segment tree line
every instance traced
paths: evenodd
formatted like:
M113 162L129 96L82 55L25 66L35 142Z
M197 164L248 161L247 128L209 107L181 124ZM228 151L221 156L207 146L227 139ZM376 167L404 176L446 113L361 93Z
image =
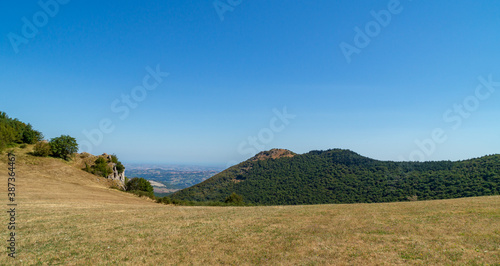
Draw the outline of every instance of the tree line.
M34 144L43 139L43 134L38 131L33 129L32 125L28 123L28 124L22 122L17 119L13 119L8 116L5 112L0 112L0 150L10 147L17 144Z

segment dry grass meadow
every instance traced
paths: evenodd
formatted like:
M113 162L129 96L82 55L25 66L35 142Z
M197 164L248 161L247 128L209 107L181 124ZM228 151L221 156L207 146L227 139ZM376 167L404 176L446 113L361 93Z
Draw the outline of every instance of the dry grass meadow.
M109 188L106 181L84 172L61 160L33 157L26 154L29 148L17 151L17 191L18 195L17 220L18 247L16 260L9 258L4 247L0 260L0 265L155 265L184 264L201 265L221 264L242 265L253 264L286 265L389 265L399 264L432 265L499 265L500 259L500 196L403 203L266 207L185 207L161 205ZM3 208L1 219L4 228L0 230L1 243L7 243L7 154L0 154L0 176L3 180L0 196Z

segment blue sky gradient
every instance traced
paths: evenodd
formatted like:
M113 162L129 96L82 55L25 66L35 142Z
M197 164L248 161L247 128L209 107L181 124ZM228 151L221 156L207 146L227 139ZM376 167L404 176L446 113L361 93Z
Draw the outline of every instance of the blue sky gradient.
M300 153L315 149L345 148L373 158L385 160L459 160L500 152L500 51L500 3L496 1L357 1L151 1L69 1L41 0L42 5L34 1L5 1L0 4L0 90L0 110L32 124L49 139L64 134L92 143L84 133L99 129L101 121L111 122L112 131L103 134L100 142L90 147L92 154L115 153L125 162L137 162L227 165L247 159L256 148L285 148ZM113 102L119 101L118 107L126 107L121 95L130 95L149 73L145 68L157 69L168 75L133 108L128 106L128 115L123 119L123 113L112 108ZM39 19L35 37L22 35L26 20L32 22ZM356 27L369 37L369 44L361 48L355 46ZM347 59L340 47L343 42L359 49ZM391 14L390 21L384 27L373 14ZM285 122L275 117L285 108L292 117ZM222 20L213 4L226 9ZM26 41L13 45L12 39L14 35ZM390 12L389 6L397 7L397 14ZM250 144L249 138L256 138L257 145ZM437 128L440 137L431 137ZM53 16L44 9L47 4Z

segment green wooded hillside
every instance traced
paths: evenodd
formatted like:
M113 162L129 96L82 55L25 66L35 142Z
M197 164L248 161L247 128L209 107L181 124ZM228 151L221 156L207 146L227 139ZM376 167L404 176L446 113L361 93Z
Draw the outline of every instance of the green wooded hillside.
M325 151L312 151L308 153L284 158L256 160L257 156L230 168L195 186L179 191L172 195L173 199L200 201L222 201L233 192L242 196L247 203L269 205L319 204L334 203L362 203L438 199L491 195L500 195L500 155L492 155L464 161L404 162L380 161L361 156L349 150L334 149Z
M33 144L43 139L43 135L41 132L34 130L31 124L27 124L22 122L17 119L10 118L5 112L0 112L0 150L13 144L19 144L23 143L28 144Z

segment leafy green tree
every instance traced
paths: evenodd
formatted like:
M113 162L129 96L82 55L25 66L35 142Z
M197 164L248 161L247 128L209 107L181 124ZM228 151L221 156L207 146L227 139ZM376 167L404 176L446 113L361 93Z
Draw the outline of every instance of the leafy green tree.
M15 130L8 122L8 120L3 119L5 120L0 120L0 151L10 145L8 144L14 143L16 142L17 134Z
M134 177L127 182L126 186L126 190L129 191L142 191L150 193L153 193L153 188L149 181L143 178Z
M23 143L32 144L34 144L41 141L43 138L43 134L40 132L33 129L31 124L28 124L24 129L23 133L22 138Z
M41 132L34 130L30 124L26 124L22 122L17 119L13 119L8 116L5 112L0 112L0 150L10 147L16 146L16 144L34 144L43 139L43 136Z
M64 159L65 160L69 160L72 154L76 153L78 150L78 145L75 138L72 137L68 135L60 135L62 136L51 139L50 143L52 154L52 156Z
M125 190L141 197L144 196L151 198L151 199L155 199L153 188L149 181L143 178L139 178L135 177L131 179L126 183L126 185Z

